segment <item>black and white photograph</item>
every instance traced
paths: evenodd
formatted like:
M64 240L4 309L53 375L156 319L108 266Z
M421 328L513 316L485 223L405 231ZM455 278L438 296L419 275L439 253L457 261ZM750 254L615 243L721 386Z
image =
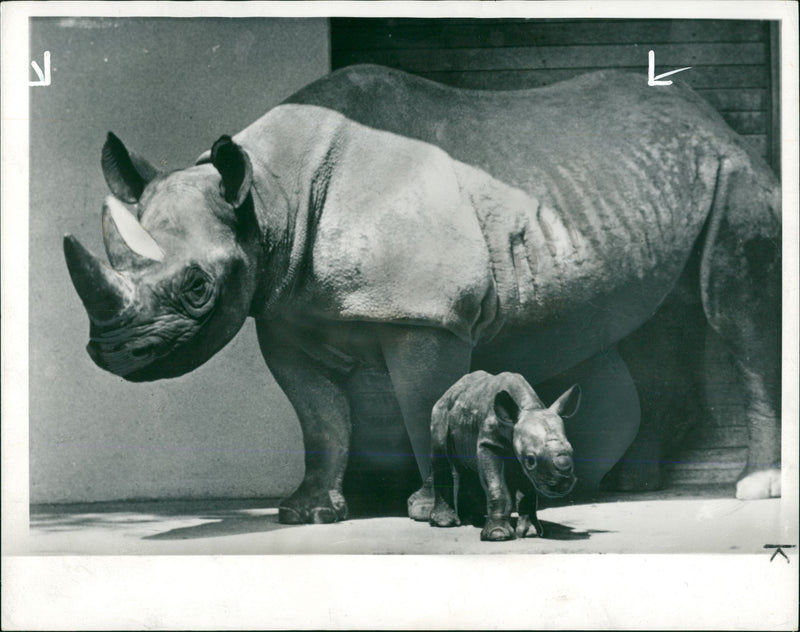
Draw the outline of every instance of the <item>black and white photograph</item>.
M778 2L660 3L474 3L163 3L98 2L3 5L3 629L159 629L384 628L797 629L798 398L797 7ZM159 608L116 603L131 589L159 601ZM41 588L48 606L31 614L29 586ZM97 612L85 584L110 591ZM338 584L363 586L364 600ZM164 605L174 589L176 611Z

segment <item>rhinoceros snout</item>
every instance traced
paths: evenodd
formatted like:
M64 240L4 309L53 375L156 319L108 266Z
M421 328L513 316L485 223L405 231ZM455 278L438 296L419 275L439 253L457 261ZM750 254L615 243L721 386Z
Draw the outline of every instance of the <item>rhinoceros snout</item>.
M578 479L574 476L574 463L571 455L561 454L548 459L543 459L538 470L534 475L534 481L538 490L543 496L554 498L564 496L571 492Z

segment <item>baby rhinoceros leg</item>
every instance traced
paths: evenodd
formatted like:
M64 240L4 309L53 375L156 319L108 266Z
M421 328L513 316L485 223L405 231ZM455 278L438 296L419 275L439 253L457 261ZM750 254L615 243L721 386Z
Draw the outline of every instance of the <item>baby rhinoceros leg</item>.
M450 468L450 472L449 476L443 476L444 472L436 470L436 466L434 466L434 489L435 495L434 506L430 516L430 525L438 527L449 527L460 526L461 523L454 508L456 492L458 485L458 473L454 468Z
M535 492L524 494L518 493L518 520L516 528L516 536L520 538L537 536L544 537L544 530L542 525L537 516L537 512L538 498Z
M433 507L429 513L429 521L432 526L441 527L451 527L460 525L457 513L453 508L456 503L456 490L458 479L458 474L448 454L447 445L448 430L449 426L448 408L444 398L433 407L431 426L431 486L433 494Z
M513 540L516 536L511 524L509 518L501 516L489 516L481 532L481 541L502 541Z
M480 478L487 497L487 520L481 532L481 541L502 541L515 539L515 533L510 522L510 515L512 507L512 499L504 479L503 470L503 456L492 446L478 446L478 458Z

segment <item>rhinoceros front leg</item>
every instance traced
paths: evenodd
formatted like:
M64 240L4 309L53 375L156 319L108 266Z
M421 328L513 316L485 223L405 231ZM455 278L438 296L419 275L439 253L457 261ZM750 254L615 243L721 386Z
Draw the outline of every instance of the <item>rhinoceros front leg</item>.
M328 523L346 519L347 507L342 491L342 481L346 466L351 432L350 408L342 376L324 366L279 333L271 330L267 323L258 323L257 328L260 347L265 360L278 384L290 400L298 416L303 434L305 454L305 473L302 483L290 497L282 502L279 508L279 522L287 524L312 523Z
M472 347L448 331L429 327L387 325L382 327L379 335L381 347L422 480L424 485L408 499L409 518L428 522L435 500L430 474L431 436L431 416L433 407L446 390L469 371Z

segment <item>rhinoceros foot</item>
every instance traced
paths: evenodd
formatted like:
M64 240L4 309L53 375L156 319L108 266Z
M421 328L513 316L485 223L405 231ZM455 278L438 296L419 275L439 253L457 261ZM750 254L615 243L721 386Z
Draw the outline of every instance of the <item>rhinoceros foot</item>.
M440 504L435 507L430 516L430 524L433 526L446 528L451 527L460 526L460 521L454 510L449 506L445 504Z
M408 516L413 520L426 522L430 520L435 503L435 495L433 489L433 481L432 477L428 477L423 484L421 488L409 496L407 503L408 509Z
M777 468L770 469L751 471L746 470L738 482L736 488L736 498L744 500L764 499L781 496L781 471Z
M501 541L514 540L516 536L508 518L496 518L488 517L481 533L480 539L483 541Z
M282 502L279 508L279 522L285 524L304 524L309 523L320 524L337 522L347 518L347 506L344 498L341 493L336 490L325 492L310 493L301 487L289 498Z
M663 487L663 477L661 465L657 462L650 461L640 462L630 462L620 461L604 476L600 486L602 490L609 491L634 492L659 490Z

